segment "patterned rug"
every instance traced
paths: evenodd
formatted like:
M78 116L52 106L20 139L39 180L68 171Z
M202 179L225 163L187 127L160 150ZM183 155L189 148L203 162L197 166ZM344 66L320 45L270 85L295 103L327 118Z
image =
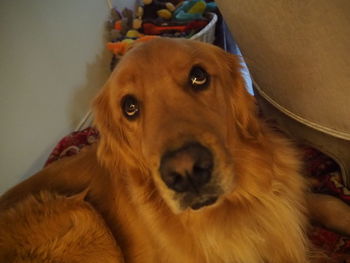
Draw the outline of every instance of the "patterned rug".
M341 199L345 202L350 205L350 191L343 184L339 166L329 157L310 147L300 146L302 152L305 165L305 172L307 176L311 176L317 180L317 183L313 190L319 193L329 194ZM318 247L322 248L327 254L338 262L344 262L344 255L349 255L350 259L350 237L344 236L318 225L313 225L309 235L310 240ZM88 128L81 131L72 133L61 140L54 149L50 155L45 165L45 166L59 159L77 154L83 146L94 144L98 139L98 132L92 128Z

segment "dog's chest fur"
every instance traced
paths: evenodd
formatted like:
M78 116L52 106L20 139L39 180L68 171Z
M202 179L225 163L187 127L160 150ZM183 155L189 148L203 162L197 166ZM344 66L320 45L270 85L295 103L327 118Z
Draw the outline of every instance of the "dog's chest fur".
M190 258L192 257L192 261L186 261L189 262L216 262L220 263L247 262L264 262L261 251L257 250L265 241L263 238L252 231L249 235L244 236L234 230L234 226L232 224L230 227L224 228L217 228L214 226L210 226L206 229L202 229L193 237L197 253L191 253Z
M168 227L155 227L152 232L155 242L153 249L156 249L154 262L166 262L171 263L175 262L228 263L278 263L307 262L302 231L299 224L295 224L296 217L292 215L293 211L286 210L280 213L276 213L272 211L265 211L266 214L259 217L252 211L246 214L232 213L228 212L214 216L208 215L189 217L182 222L183 228L180 228L175 222L167 221ZM278 242L279 252L274 248ZM263 218L269 220L260 220ZM257 213L261 215L261 211Z
M265 244L269 241L264 239L264 230L253 229L249 229L248 224L242 230L242 226L235 225L234 217L231 222L217 222L221 224L214 223L204 226L200 224L193 227L188 235L191 242L180 244L178 253L182 253L183 261L178 261L175 256L174 258L166 262L205 262L209 263L213 262L222 263L232 263L249 262L253 263L264 262L264 251ZM169 253L172 254L173 250Z

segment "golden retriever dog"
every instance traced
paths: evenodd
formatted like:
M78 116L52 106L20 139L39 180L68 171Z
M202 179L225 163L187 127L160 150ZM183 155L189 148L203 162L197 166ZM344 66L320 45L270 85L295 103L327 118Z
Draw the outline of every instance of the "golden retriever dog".
M73 262L180 263L295 263L318 262L306 237L307 184L301 175L297 151L290 142L259 119L253 97L246 92L240 72L240 63L238 59L211 45L194 41L160 38L135 46L123 57L94 102L95 123L101 135L97 144L85 148L78 155L57 161L4 194L0 200L0 262ZM346 206L338 211L350 217ZM345 223L340 229L346 231L350 225ZM314 196L311 208L319 199Z

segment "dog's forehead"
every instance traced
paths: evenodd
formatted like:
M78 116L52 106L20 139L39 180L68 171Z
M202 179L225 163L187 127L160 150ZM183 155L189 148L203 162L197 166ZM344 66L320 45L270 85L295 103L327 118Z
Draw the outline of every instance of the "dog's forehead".
M216 50L211 45L195 41L183 39L156 38L145 43L138 44L127 53L122 60L119 66L122 67L132 67L136 69L141 69L146 71L152 69L152 65L158 69L170 68L185 65L200 59L208 62L208 64L212 63L215 56L214 54Z
M126 56L140 56L146 58L157 58L157 57L170 59L179 57L175 55L181 55L185 56L188 55L192 55L193 51L201 46L204 48L203 46L209 47L209 45L197 42L198 41L192 41L184 39L157 38L152 40L135 46Z
M147 76L151 78L159 78L159 76L163 76L171 74L175 77L183 74L187 74L193 64L198 64L202 65L207 69L211 67L214 68L217 61L217 57L221 55L221 52L215 46L197 41L182 39L157 38L144 43L138 44L129 51L124 56L118 64L113 75L115 76L119 84L126 84L141 78L141 76Z

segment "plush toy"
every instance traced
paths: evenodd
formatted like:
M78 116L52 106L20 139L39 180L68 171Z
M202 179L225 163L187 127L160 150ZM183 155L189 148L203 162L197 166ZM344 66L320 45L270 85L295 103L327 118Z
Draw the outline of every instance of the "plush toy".
M142 34L138 31L134 29L132 29L128 31L125 35L126 38L130 38L133 39L138 38L143 36L143 34Z
M133 19L133 23L132 28L137 30L141 28L142 26L143 9L143 7L139 6L138 6L135 11L135 18Z
M116 55L121 56L125 54L135 43L144 42L148 41L158 36L143 36L135 40L131 39L125 39L121 41L117 42L111 42L107 43L107 49L111 51Z
M143 20L154 20L158 18L162 18L166 20L168 20L172 18L172 12L176 9L173 3L169 1L151 0L143 0Z
M120 14L116 9L112 9L111 14L111 18L108 23L108 27L110 34L110 41L118 41L124 39L125 37L130 38L136 38L142 36L137 30L141 28L142 25L142 21L140 17L142 17L142 10L136 10L135 14L138 16L134 18L133 12L126 8Z
M106 26L107 24L107 28L108 30L112 30L114 29L114 25L115 21L121 20L122 18L122 17L118 10L114 8L112 8L110 13L110 17L107 21Z
M199 19L203 19L203 14L208 11L212 11L216 9L216 3L214 2L207 3L206 1L202 0L186 0L188 1L183 1L176 9L173 14L173 16L176 20L181 21L189 21Z

